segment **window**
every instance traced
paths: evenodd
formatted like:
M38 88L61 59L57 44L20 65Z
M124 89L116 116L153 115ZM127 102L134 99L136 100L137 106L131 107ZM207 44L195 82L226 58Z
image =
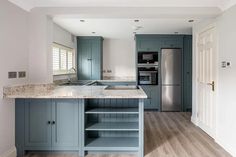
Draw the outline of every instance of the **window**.
M52 50L53 54L53 75L58 75L62 74L75 73L75 71L71 70L74 66L75 68L75 57L74 50L71 48L70 48L57 44L54 43L53 46Z

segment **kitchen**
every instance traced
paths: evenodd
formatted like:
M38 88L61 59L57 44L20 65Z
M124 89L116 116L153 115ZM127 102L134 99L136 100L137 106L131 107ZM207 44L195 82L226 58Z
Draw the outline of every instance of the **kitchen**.
M4 26L3 37L8 36L14 30L15 38L3 38L4 48L10 49L9 53L1 53L2 77L1 87L3 87L1 105L1 124L5 124L4 119L8 118L9 126L1 127L0 152L5 152L0 157L31 156L75 156L133 156L205 156L230 156L234 154L230 145L225 145L223 140L214 141L211 137L215 139L213 134L201 125L201 119L198 124L194 118L203 116L196 110L195 81L196 73L195 69L196 63L196 35L198 30L207 25L203 21L213 21L221 12L216 7L208 8L194 8L187 10L176 8L168 12L154 8L143 8L143 12L138 12L133 8L89 8L83 7L77 8L37 7L27 12L8 2L2 2L5 9L2 13L12 13L12 15L3 14L16 20L9 20ZM229 70L234 67L227 58L222 61L222 68ZM209 84L211 92L218 91L218 86L213 83ZM219 19L219 28L225 26ZM12 61L4 60L12 56ZM19 50L19 54L15 53L15 49ZM16 46L9 44L14 42ZM14 28L18 24L18 29ZM22 40L18 40L21 35ZM206 108L208 112L210 108Z

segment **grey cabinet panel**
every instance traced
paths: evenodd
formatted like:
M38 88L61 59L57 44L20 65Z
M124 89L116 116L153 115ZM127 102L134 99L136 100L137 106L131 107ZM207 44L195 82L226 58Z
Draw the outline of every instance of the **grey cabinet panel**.
M73 150L78 149L78 140L79 142L78 135L78 131L79 121L78 123L79 118L78 113L79 113L78 108L78 100L54 100L52 107L52 121L55 122L52 126L52 145L53 149L69 149L73 148Z
M40 147L46 149L50 149L51 147L51 126L48 122L52 121L51 120L51 101L38 99L33 99L26 102L25 111L25 146L36 147Z

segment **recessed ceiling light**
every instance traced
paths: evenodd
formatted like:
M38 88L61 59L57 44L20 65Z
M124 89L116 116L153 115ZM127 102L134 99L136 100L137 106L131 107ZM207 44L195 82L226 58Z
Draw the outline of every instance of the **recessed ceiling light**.
M188 20L189 23L191 23L195 21L191 19L192 20Z
M80 20L80 22L85 22L85 20Z
M139 20L137 19L135 20L133 21L135 22L139 22Z

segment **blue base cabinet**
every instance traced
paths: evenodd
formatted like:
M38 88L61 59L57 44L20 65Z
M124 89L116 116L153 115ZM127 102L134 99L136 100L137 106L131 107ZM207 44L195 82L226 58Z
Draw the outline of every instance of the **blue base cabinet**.
M79 124L79 119L78 100L66 100L60 99L56 100L46 99L16 99L16 142L17 152L18 156L23 156L25 150L61 150L68 150L79 151L79 140L78 136Z
M133 154L138 154L139 157L144 157L144 151L143 135L144 127L144 99L16 99L15 122L16 132L15 136L17 152L17 156L20 157L24 156L26 151L70 151L77 152L79 157L83 157L89 153L120 153L129 152Z
M55 123L52 126L52 149L55 150L78 150L79 142L78 134L79 128L79 121L78 123L79 117L78 100L54 100L52 106L52 116L53 122L51 123Z
M145 93L147 94L148 98L144 100L144 108L147 110L159 110L160 108L160 97L157 96L160 95L160 90L159 86L155 85L143 85L141 86Z
M52 109L51 102L46 100L41 100L38 99L34 100L30 100L25 102L25 146L29 149L37 149L41 150L42 149L50 150L52 142L51 139L52 132L51 131L52 127L51 122L51 111Z

